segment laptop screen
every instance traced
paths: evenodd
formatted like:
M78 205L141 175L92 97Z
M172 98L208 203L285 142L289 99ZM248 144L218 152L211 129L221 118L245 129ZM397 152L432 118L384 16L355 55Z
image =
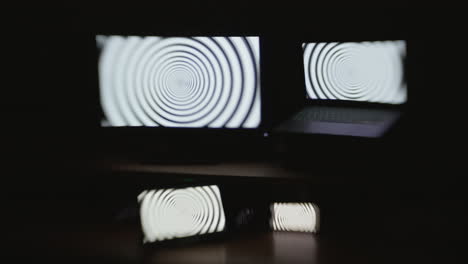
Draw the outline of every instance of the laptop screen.
M400 40L395 41L351 42L333 42L303 43L303 55L306 90L308 99L323 100L338 100L393 104L404 104L407 100L407 86L404 71L404 63L406 55L406 41Z
M261 121L260 80L259 59L259 37L177 37L97 35L96 40L99 52L98 63L100 102L102 111L101 126L112 127L180 127L203 128L258 128Z

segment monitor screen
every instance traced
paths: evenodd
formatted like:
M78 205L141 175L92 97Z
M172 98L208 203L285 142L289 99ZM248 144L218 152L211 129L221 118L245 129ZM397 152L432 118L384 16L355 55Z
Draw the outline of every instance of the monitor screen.
M102 111L101 126L110 127L178 127L205 128L258 128L261 120L260 79L260 53L259 37L176 37L97 35L96 40L99 52L98 66L100 101Z
M407 97L407 87L405 77L406 41L400 40L395 41L351 42L333 42L303 43L303 56L306 90L308 99L357 101L377 103L396 104L406 103Z

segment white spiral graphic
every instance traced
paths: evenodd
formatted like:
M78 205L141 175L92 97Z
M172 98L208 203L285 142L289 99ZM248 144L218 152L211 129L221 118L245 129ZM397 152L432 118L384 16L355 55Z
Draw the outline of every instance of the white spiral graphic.
M238 128L257 128L261 120L259 53L259 37L180 37L96 36L97 43L101 50L99 61L100 98L106 124L110 126L148 126L181 127Z
M382 103L399 104L406 102L407 98L407 89L404 74L404 59L406 55L406 41L394 41L356 42L303 43L303 55L306 86L308 97L312 99L324 99L358 101L362 101Z
M145 191L141 193L138 197L140 204L140 215L144 238L145 243L192 236L223 231L225 226L225 217L219 189L216 185L210 186L194 187L175 189L164 189Z
M287 231L310 232L316 232L318 228L318 213L315 205L311 203L274 203L271 207L272 218L270 223L273 230L278 231Z

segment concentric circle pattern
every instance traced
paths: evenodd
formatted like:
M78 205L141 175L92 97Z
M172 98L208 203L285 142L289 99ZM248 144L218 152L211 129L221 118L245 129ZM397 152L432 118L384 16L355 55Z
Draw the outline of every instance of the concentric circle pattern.
M406 55L406 41L378 41L376 42L353 42L307 43L303 44L304 66L307 94L310 99L324 99L358 101L397 104L405 103L407 96L407 90L404 75L404 59Z
M261 120L259 60L259 37L177 37L97 36L97 43L101 50L99 61L100 99L105 118L103 125L112 126L148 126L181 127L238 128L257 128Z
M314 232L317 230L318 216L314 206L312 203L274 203L271 208L272 212L271 225L274 231L287 231L310 232Z
M142 227L145 237L144 242L152 242L184 237L194 236L223 231L225 226L225 217L219 189L216 185L209 186L195 187L176 189L164 189L145 191L140 194L138 198L140 205L140 215Z

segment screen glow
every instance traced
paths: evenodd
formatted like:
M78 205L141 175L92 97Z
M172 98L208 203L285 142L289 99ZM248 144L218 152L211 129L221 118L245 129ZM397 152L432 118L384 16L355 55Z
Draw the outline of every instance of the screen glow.
M338 100L361 101L382 103L399 104L406 102L407 98L407 88L404 75L404 59L406 55L406 41L395 41L355 42L303 43L303 52L305 81L308 98L313 99L325 99Z
M259 126L261 119L259 52L259 37L204 37L106 36L98 35L95 40L100 51L98 66L101 104L104 115L101 126L146 126L212 128L255 128Z
M309 232L316 232L318 229L318 221L319 219L317 207L311 203L275 203L271 205L271 211L272 215L271 222L271 227L276 231L286 231Z
M163 189L144 191L137 197L140 204L140 213L141 223L144 235L144 242L152 242L199 235L223 231L225 227L225 217L219 189L216 185L210 186L194 187L175 189Z

